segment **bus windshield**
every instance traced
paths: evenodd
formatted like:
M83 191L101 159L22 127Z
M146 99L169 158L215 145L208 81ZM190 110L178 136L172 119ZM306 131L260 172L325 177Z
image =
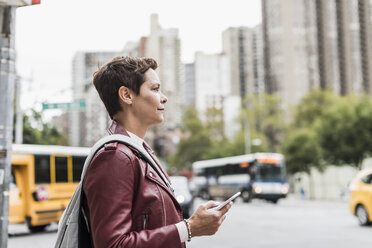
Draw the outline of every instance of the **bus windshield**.
M284 167L277 163L276 164L268 163L259 163L257 164L256 173L256 180L271 180L280 181L285 180L285 171Z

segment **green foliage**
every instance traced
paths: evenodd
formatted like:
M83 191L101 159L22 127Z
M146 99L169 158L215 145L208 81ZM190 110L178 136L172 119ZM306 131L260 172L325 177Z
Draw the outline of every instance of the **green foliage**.
M315 127L321 122L327 110L332 107L337 105L340 101L340 97L336 96L330 91L314 90L307 94L294 109L294 116L292 122L287 125L285 137L281 146L281 150L286 158L288 173L305 172L309 173L312 166L320 170L324 169L323 150L319 141L319 135Z
M224 131L222 110L220 110L213 108L207 110L207 119L204 124L199 118L198 113L195 108L189 107L185 112L183 119L183 137L178 145L176 153L168 157L168 162L172 168L173 167L179 170L184 169L191 169L191 165L195 161L244 154L244 140L241 139L242 135L237 135L236 139L231 143L223 134Z
M287 169L288 173L305 172L310 173L310 167L314 166L320 168L321 164L321 148L317 139L316 133L310 129L299 129L289 134L282 146L282 153L285 154Z
M232 142L225 138L226 139L224 139L220 141L212 141L211 145L206 155L206 158L209 159L225 157L231 156L240 155L244 154L244 140L243 143L240 139L236 139Z
M332 92L316 90L305 96L295 110L293 122L288 126L285 141L282 145L282 150L287 160L288 170L293 173L299 171L308 172L312 166L322 170L325 164L342 165L350 165L360 168L363 159L370 155L372 150L371 137L372 139L372 101L370 96L336 96Z
M357 98L356 96L347 96L342 99L340 103L329 109L325 112L324 117L316 128L319 136L320 144L324 152L324 159L331 164L340 165L350 164L358 168L360 168L362 161L371 153L372 123L372 100L368 97Z
M31 115L23 115L23 144L31 144L54 145L68 145L68 139L66 135L59 132L55 127L43 122L42 118L40 113L33 110Z
M199 119L197 110L193 107L192 106L187 108L184 115L182 120L183 126L183 132L190 132L190 135L196 134L204 129L206 129L205 128L201 120Z
M249 121L249 124L251 136L251 140L259 138L263 141L264 145L257 150L264 152L264 151L277 152L278 151L278 147L282 139L283 134L285 127L285 123L283 117L283 113L280 107L280 100L278 97L271 95L248 95L244 101L246 108L242 110L241 117L241 121L244 126L244 121ZM252 153L254 148L252 146Z
M202 122L199 118L196 109L192 107L186 109L183 119L183 132L185 137L181 139L178 145L176 153L168 158L168 161L171 166L180 169L191 169L192 162L199 160L206 159L208 151L211 145L211 140L209 132L206 126Z
M313 127L317 120L321 119L329 107L336 105L340 98L334 94L329 90L323 91L325 90L316 90L309 92L306 96L302 98L301 102L296 106L294 113L294 117L293 124L295 128Z
M225 139L224 134L223 109L212 108L208 108L206 112L206 119L207 119L206 123L206 127L209 131L212 136L215 140L219 140L221 141Z

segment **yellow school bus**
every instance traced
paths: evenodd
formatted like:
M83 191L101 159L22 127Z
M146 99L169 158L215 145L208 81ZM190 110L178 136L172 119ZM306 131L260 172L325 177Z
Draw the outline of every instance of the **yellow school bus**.
M79 182L84 162L89 153L90 148L80 147L54 146L17 144L13 144L11 160L12 166L12 179L10 184L9 215L9 224L26 223L31 232L42 231L48 225L54 222L58 222L62 214L74 192Z

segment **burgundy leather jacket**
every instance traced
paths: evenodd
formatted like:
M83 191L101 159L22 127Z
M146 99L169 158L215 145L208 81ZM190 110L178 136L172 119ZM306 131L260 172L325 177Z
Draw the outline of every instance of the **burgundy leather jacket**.
M130 148L123 144L115 142L106 145L95 155L87 172L83 184L83 189L86 197L83 201L83 207L88 219L92 243L94 248L125 247L178 248L185 247L185 243L181 243L176 224L182 220L182 210L170 189L166 185L157 173L141 156L137 150ZM114 121L108 130L108 134L128 134L123 128Z

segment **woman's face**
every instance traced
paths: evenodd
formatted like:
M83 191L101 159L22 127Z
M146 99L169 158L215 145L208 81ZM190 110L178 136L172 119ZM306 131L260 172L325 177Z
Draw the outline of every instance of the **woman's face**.
M160 87L160 81L158 76L153 69L148 69L145 74L145 82L141 86L139 95L135 96L133 102L134 113L136 117L140 120L140 123L148 127L149 126L160 123L164 120L165 104L167 100L166 96L161 92Z

